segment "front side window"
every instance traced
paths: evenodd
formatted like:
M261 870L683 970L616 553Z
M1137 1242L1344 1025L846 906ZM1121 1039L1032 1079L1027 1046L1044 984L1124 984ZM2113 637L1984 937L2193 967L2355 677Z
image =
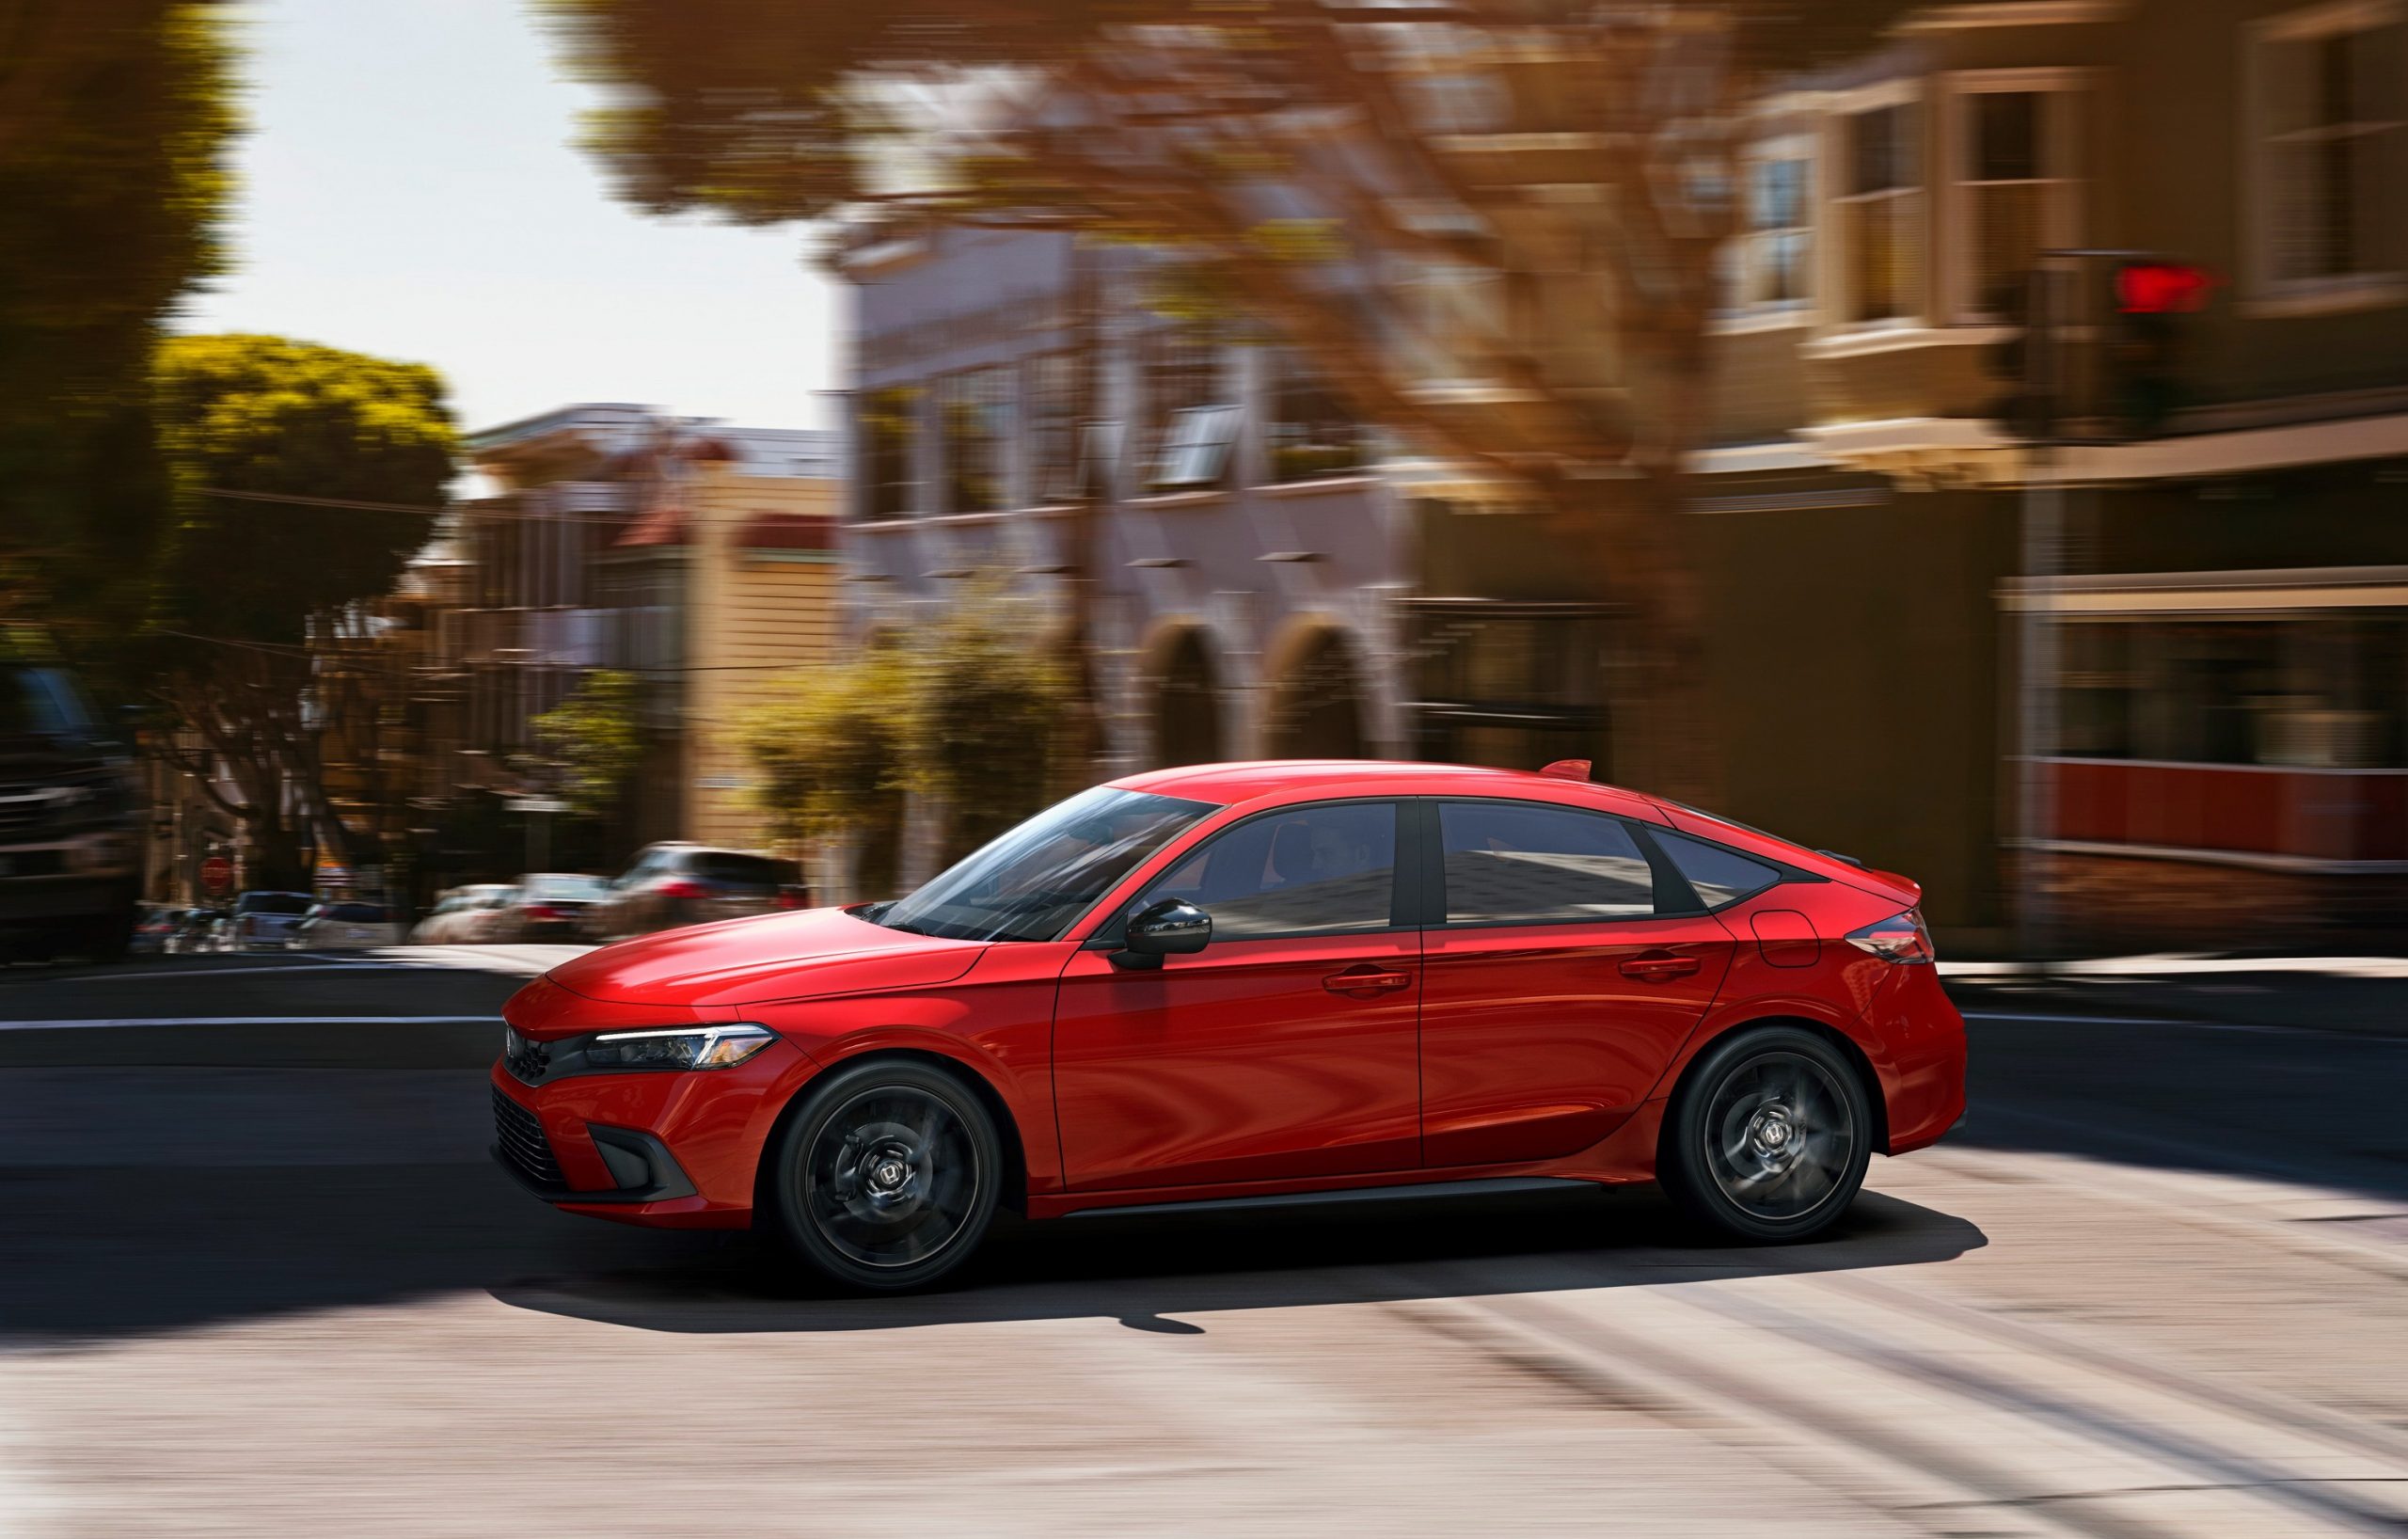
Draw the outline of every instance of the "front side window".
M1653 917L1656 912L1654 869L1624 822L1610 816L1535 803L1467 802L1440 805L1446 920L1449 925L1558 924Z
M903 898L864 912L863 916L891 928L954 939L980 941L1053 941L1134 867L1216 808L1207 803L1103 786L1074 796L1008 831Z
M1213 942L1381 930L1392 927L1397 833L1396 805L1383 802L1316 805L1263 815L1217 835L1157 881L1130 908L1134 911L1166 898L1181 898L1203 909L1212 916Z
M1855 113L1843 119L1846 148L1844 192L1840 198L1847 251L1848 319L1861 323L1905 319L1920 309L1922 222L1918 145L1920 116L1909 104L1898 103Z
M2256 64L2258 114L2262 138L2258 174L2264 194L2265 275L2277 289L2399 272L2403 265L2401 221L2408 218L2408 197L2402 190L2403 119L2408 114L2408 35L2399 5L2377 2L2319 6L2261 25Z

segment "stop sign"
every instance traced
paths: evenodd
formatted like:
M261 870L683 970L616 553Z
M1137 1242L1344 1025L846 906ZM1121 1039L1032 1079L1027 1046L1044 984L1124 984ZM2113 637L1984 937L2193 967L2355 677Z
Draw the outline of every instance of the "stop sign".
M204 860L199 868L199 877L204 887L213 894L222 894L231 886L234 873L230 862L222 856L211 856Z

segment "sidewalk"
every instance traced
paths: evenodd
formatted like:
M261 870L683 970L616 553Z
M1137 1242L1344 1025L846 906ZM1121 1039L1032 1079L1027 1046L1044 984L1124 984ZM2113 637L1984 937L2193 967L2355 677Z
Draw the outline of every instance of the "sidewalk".
M2408 1037L2408 957L2258 958L2164 955L2070 960L2045 967L2029 961L1941 962L1946 991L1965 1011L2167 1019L2332 1031L2345 1034Z

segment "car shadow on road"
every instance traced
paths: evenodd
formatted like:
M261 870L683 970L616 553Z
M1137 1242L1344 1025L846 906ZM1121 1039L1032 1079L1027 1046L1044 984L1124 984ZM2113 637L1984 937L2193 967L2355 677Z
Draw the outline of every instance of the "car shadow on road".
M1102 1317L1166 1335L1200 1334L1203 1328L1177 1317L1196 1312L1523 1293L1941 1263L1988 1244L1979 1229L1965 1219L1868 1191L1830 1237L1804 1245L1767 1247L1703 1245L1653 1187L1470 1200L1433 1200L1281 1211L1275 1214L1076 1218L1044 1225L1005 1223L948 1292L870 1299L834 1294L807 1283L766 1244L706 1247L665 1264L525 1277L492 1291L498 1300L531 1311L671 1333L834 1332L981 1322Z

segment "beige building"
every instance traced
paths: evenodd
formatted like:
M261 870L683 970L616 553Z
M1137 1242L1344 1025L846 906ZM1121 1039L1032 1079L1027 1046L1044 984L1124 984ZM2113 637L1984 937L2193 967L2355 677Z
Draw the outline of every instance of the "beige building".
M427 726L414 781L430 884L511 878L542 848L554 865L613 872L643 843L674 838L756 849L768 834L735 734L736 720L781 676L832 656L836 563L832 528L840 496L838 434L732 427L634 405L584 404L477 434L468 444L483 494L456 504L440 537L412 568L425 587L426 661L418 692ZM635 676L646 754L629 796L599 827L577 819L529 831L525 802L552 795L533 723L604 668Z
M603 558L632 593L676 595L664 604L650 602L626 634L643 650L627 657L669 732L647 767L647 804L676 811L675 835L706 843L755 849L769 842L765 816L755 801L752 771L737 740L737 723L790 672L833 661L841 645L835 524L842 506L832 436L734 430L705 435L681 449L676 473L658 480L651 504Z

